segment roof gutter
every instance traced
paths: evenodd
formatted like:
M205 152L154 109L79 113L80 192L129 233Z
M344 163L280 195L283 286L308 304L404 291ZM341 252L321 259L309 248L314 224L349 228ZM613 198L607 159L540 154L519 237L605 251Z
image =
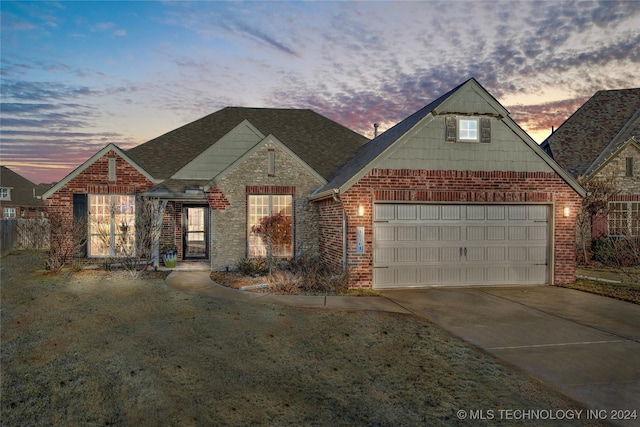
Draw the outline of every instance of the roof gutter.
M339 199L340 191L337 187L332 189L326 190L320 193L311 195L309 198L312 201L318 201L326 199L333 197L336 201Z

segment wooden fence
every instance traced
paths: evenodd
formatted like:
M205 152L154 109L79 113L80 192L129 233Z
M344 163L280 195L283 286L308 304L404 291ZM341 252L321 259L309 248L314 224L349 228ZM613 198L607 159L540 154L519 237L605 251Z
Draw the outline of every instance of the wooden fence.
M6 219L0 220L0 257L14 249L27 249L40 250L49 248L49 241L50 227L48 219Z

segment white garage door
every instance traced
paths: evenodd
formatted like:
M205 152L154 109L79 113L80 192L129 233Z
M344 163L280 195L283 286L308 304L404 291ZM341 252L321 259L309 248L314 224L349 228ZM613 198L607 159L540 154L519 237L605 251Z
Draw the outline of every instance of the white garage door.
M373 287L378 288L393 288L447 285L545 284L549 282L549 207L545 205L434 205L376 204L374 208L373 259Z

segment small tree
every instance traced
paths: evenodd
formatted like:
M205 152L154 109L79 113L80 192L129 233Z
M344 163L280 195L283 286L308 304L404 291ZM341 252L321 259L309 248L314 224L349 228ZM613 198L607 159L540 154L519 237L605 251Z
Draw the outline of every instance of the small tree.
M131 224L123 223L117 225L119 233L118 239L116 240L114 251L116 256L120 258L125 269L131 273L132 277L138 277L140 272L144 271L154 258L154 249L160 239L162 222L164 215L164 209L159 201L145 196L139 196L136 201L136 209L135 224L132 228Z
M619 192L611 181L600 180L596 179L590 180L586 180L582 177L578 177L578 182L584 187L587 192L586 196L583 200L582 205L578 212L576 220L577 235L579 244L582 250L582 260L586 265L589 261L589 257L587 249L590 246L592 238L592 226L594 217L607 217L609 207L608 202Z
M271 275L274 255L274 251L276 256L281 256L288 254L292 239L291 232L291 228L292 224L291 217L287 216L280 212L268 216L262 217L257 225L252 226L251 231L261 236L267 250L267 255L269 267L269 273Z

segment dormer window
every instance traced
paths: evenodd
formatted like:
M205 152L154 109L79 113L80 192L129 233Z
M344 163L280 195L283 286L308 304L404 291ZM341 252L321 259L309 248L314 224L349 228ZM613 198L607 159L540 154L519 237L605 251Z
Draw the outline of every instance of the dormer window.
M0 188L0 200L11 200L11 193L9 188Z
M445 118L446 132L446 142L476 142L489 143L491 140L491 120L487 117L475 117L463 116L459 117L449 116Z

